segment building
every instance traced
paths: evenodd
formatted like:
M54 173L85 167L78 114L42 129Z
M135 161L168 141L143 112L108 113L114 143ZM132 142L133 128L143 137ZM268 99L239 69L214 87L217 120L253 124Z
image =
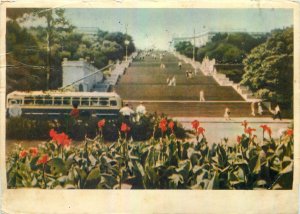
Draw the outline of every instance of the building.
M79 61L70 61L66 58L63 59L62 66L63 73L62 82L62 88L72 85L75 91L93 91L95 86L100 83L103 82L103 74L101 71L97 72L99 70L84 59L81 58Z

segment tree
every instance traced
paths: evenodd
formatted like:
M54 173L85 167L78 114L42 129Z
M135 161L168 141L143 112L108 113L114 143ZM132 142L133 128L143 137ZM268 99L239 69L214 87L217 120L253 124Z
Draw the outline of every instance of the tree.
M285 103L289 105L292 104L293 90L293 28L285 28L287 29L273 31L267 41L253 49L243 62L245 71L241 84L248 86L253 91L257 97L269 100L274 102Z

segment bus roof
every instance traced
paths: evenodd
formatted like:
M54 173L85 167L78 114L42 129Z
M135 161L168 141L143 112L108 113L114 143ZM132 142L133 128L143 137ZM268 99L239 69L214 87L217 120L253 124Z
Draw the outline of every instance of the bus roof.
M8 97L13 96L48 96L46 95L53 96L69 96L71 97L76 96L76 97L80 96L99 97L99 96L104 97L119 97L119 95L117 93L113 92L72 92L54 91L13 91L7 95Z

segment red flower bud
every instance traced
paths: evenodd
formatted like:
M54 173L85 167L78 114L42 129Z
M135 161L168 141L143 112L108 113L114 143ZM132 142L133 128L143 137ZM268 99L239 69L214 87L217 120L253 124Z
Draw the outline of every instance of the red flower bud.
M198 126L199 128L200 122L198 120L194 120L192 123L192 125L193 129L197 130Z
M41 156L39 160L37 162L38 166L40 164L46 164L48 161L48 155L46 154L42 156Z
M129 132L130 131L130 127L125 123L122 123L121 127L121 131L124 132Z
M23 158L27 156L28 152L26 150L22 150L21 152L20 150L19 157L19 158Z

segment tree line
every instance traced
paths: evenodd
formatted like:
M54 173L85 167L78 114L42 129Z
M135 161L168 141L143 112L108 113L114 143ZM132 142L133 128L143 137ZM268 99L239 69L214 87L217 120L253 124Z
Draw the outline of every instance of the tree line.
M87 58L96 68L102 68L111 61L122 60L125 55L125 40L129 40L128 51L128 55L135 51L135 46L130 35L119 32L110 32L98 30L95 35L87 35L76 31L76 27L70 23L65 16L65 9L50 9L46 8L32 9L7 9L6 37L7 67L7 92L15 90L38 90L55 89L61 86L62 82L62 68L61 63L64 57L70 60L77 60L80 58ZM33 21L38 20L44 24L27 28L22 25L28 19Z

